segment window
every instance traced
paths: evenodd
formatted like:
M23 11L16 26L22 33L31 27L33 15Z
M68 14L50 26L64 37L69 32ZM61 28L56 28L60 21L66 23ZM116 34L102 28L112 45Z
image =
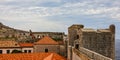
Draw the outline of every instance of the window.
M48 49L45 49L45 52L48 52Z
M27 50L24 50L24 53L27 53Z
M77 50L79 48L79 44L76 44L75 47Z
M22 34L25 35L25 33Z
M0 50L0 54L2 54L2 50Z
M79 35L77 35L77 39L79 39Z
M44 35L43 36L44 38Z
M31 53L31 50L28 50L28 53Z
M7 54L11 53L10 52L10 50L7 50Z

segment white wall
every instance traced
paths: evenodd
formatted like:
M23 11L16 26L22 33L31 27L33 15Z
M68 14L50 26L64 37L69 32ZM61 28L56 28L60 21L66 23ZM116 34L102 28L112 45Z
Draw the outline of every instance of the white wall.
M7 50L10 50L10 54L13 50L21 50L21 48L0 48L1 51L2 49L2 54L7 54Z
M24 50L27 50L27 54L29 49L30 51L31 49L31 53L33 53L33 47L24 47L26 48L22 48L22 52L24 52Z
M13 50L19 50L23 52L25 51L23 50L27 50L27 54L29 49L30 51L31 49L31 53L33 53L33 47L27 47L23 48L0 48L1 51L2 49L2 54L7 54L7 50L10 50L10 54Z

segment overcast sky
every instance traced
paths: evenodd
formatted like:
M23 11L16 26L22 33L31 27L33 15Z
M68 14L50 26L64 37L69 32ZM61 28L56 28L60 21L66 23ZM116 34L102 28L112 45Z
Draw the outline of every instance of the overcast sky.
M67 33L67 28L73 24L82 24L87 28L92 28L97 29L104 28L108 28L110 24L115 24L116 26L116 38L118 39L120 36L120 4L120 0L0 0L0 22L2 22L4 24L17 29L26 30L28 31L30 29L33 31L54 31L63 32Z

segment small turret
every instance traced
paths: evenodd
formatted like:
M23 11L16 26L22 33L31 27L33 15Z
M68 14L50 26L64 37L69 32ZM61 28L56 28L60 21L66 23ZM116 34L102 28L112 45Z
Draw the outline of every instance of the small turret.
M115 25L113 24L109 26L109 28L111 32L111 33L115 34Z
M1 23L0 21L0 25L4 25Z
M74 28L72 29L77 29L84 28L84 25L80 24L74 24L67 29L69 29Z

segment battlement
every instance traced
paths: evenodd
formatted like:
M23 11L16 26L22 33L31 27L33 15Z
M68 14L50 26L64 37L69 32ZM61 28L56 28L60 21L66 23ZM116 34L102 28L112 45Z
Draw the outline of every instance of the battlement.
M98 54L105 56L106 57L110 58L114 60L115 58L115 25L113 25L113 24L108 27L109 28L103 29L97 29L97 30L90 28L79 28L79 26L83 26L84 25L80 25L76 24L78 25L72 25L72 26L68 28L68 33L69 45L71 46L75 46L76 49L81 50L80 46L81 47L88 49L88 50L97 52L93 54L97 57L97 56L98 55L98 58L100 57ZM97 59L95 59L95 60L99 60ZM90 57L89 53L88 54ZM90 53L91 55L91 52ZM96 53L97 53L99 53L97 54Z

